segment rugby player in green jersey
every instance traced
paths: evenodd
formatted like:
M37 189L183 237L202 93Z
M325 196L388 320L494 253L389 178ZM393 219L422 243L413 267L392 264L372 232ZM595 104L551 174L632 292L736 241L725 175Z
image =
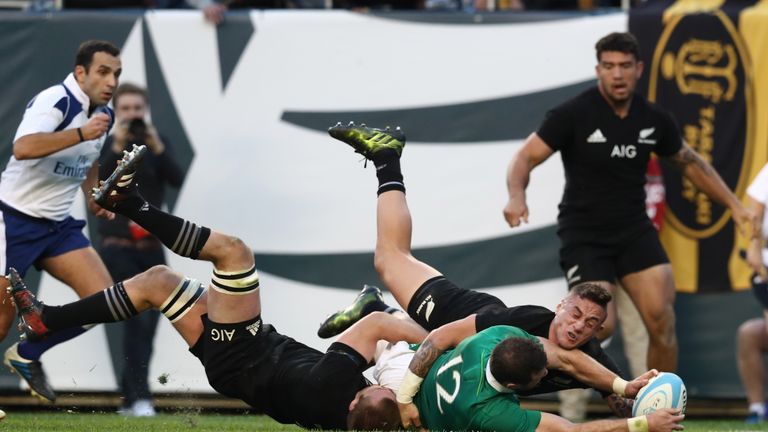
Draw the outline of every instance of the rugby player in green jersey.
M589 296L578 295L558 307L558 314L569 317L561 319L562 325L554 326L553 343L543 337L537 339L514 327L490 327L464 343L459 342L478 331L474 312L507 310L501 301L490 296L452 286L437 270L410 255L411 224L399 161L405 141L405 135L400 131L374 129L349 123L346 127L339 124L329 129L331 136L348 144L375 164L379 181L377 215L378 237L375 264L380 275L400 304L407 308L410 316L426 328L436 328L417 353L399 393L401 402L410 402L426 376L429 389L417 396L417 404L427 412L425 426L435 429L514 430L536 430L540 422L545 428L553 424L565 430L571 425L559 417L546 415L523 411L514 392L531 389L547 374L547 367L570 374L583 384L624 395L634 395L655 370L629 384L575 347L588 343L605 318L605 310ZM682 417L666 411L651 417L609 423L606 430L625 430L633 424L643 431L677 429ZM358 307L363 303L357 301L351 307L332 316L321 327L321 332L334 333L367 312ZM420 425L416 405L404 403L401 416L405 427ZM504 347L521 349L534 356L530 359L517 355L503 355ZM421 291L433 290L437 284L447 296L419 295ZM504 331L526 336L502 344ZM429 368L444 350L457 345L457 349L442 357L430 372ZM360 295L375 298L367 306L376 305L375 295L365 291ZM458 304L457 308L445 313L446 303ZM498 345L501 355L492 355ZM501 360L513 360L509 365Z

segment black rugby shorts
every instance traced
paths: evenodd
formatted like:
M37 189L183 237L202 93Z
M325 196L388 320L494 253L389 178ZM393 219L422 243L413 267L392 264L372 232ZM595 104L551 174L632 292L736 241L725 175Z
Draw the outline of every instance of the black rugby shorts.
M606 281L612 283L628 274L634 273L661 264L670 263L667 255L660 243L657 231L649 222L634 229L608 231L602 230L588 230L572 228L562 229L558 232L561 240L560 264L570 288L583 282L594 281Z
M221 324L210 321L207 315L203 315L204 331L202 336L204 345L203 362L210 385L218 392L226 396L243 400L258 411L267 414L272 414L271 397L271 380L281 367L281 359L306 355L316 357L322 356L319 352L277 332L272 325L262 323L260 316L235 324Z
M408 315L427 330L432 330L446 324L466 317L472 314L482 312L496 308L506 309L504 303L496 297L485 293L460 288L442 276L437 276L425 282L414 294L408 306Z

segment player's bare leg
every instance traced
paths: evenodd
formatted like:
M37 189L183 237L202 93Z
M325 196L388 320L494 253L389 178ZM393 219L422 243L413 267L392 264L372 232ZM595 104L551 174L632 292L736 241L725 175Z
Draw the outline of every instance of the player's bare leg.
M185 277L165 266L156 266L131 278L85 298L62 306L44 305L30 292L21 278L12 274L13 286L12 294L20 317L22 333L29 339L44 339L54 332L85 325L126 320L144 311L152 308L160 310L171 322L189 345L194 345L202 332L202 323L199 317L206 311L205 288L199 281Z
M113 284L112 278L102 261L93 247L88 247L70 251L58 256L46 258L41 261L41 265L44 270L57 279L72 288L80 298L94 294ZM82 277L85 273L88 277Z
M402 307L407 308L414 294L422 284L433 277L442 275L439 271L413 257L411 253L412 222L404 191L392 190L379 194L377 206L377 240L374 258L374 265L380 277Z
M126 290L135 308L140 312L149 309L156 309L162 312L189 346L193 346L198 340L203 331L203 327L200 316L207 312L207 292L201 284L193 279L186 278L182 275L165 266L156 266L123 282ZM187 305L192 300L192 306Z
M169 214L149 204L139 193L133 180L136 169L146 151L146 146L134 146L131 152L124 152L124 156L113 173L101 186L93 191L93 196L96 202L103 207L126 216L157 237L165 246L178 255L195 259L210 261L214 266L211 289L208 299L208 313L211 321L225 324L234 323L253 318L260 314L260 301L258 293L258 276L255 269L253 253L239 238L212 231L208 228Z
M438 271L415 259L411 254L412 221L405 197L405 189L399 161L405 142L405 137L401 130L377 129L351 123L345 126L339 123L328 130L331 136L345 143L374 163L379 181L377 211L377 242L374 260L375 267L380 276L401 306L407 308L412 296L423 283L432 277L440 275Z
M417 260L411 254L411 242L412 222L405 198L405 189L399 163L399 159L405 144L405 136L399 128L394 131L388 128L381 130L351 123L345 126L339 123L328 130L331 136L349 145L374 163L379 184L377 210L377 245L374 258L374 264L381 278L403 308L407 307L413 295L421 284L432 277L440 275L436 270ZM394 312L395 310L384 303L380 290L375 286L365 285L352 304L328 317L321 325L317 334L323 338L335 336L366 315L374 311Z
M756 423L763 421L766 417L764 389L765 376L764 355L768 350L768 332L767 323L768 313L764 312L764 318L757 318L746 321L738 328L737 351L737 363L742 384L746 394L750 412L747 422Z
M199 259L210 261L215 267L212 284L208 296L208 313L210 320L219 323L238 323L252 318L260 314L261 310L260 298L258 288L258 276L256 272L253 252L241 239L213 231L199 254Z
M671 264L660 264L641 271L629 274L622 278L621 283L634 302L644 322L649 335L649 344L647 366L662 371L675 372L677 365L678 350L675 329L675 315L674 310L675 290Z

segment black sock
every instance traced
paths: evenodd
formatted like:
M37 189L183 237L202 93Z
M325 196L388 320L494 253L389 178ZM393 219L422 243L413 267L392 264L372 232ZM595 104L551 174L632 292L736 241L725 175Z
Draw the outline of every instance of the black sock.
M385 302L377 300L369 303L364 306L361 316L366 316L371 313L379 311L380 312L385 312L389 314L392 314L396 312L400 311L400 309L387 305Z
M390 190L399 190L405 193L405 188L401 171L399 159L399 155L393 150L388 149L378 153L372 159L376 168L379 185L377 195Z
M45 306L42 312L42 322L52 331L90 324L122 321L138 314L126 292L122 282L102 291L72 303L61 306Z
M199 226L191 222L165 212L153 206L137 195L138 201L132 197L121 203L120 212L154 235L167 247L175 253L181 256L197 259L210 234L210 228Z

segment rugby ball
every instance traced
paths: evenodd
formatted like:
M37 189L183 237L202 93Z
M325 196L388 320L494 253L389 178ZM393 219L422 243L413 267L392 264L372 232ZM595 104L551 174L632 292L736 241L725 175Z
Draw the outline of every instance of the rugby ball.
M687 401L687 392L684 384L680 377L673 373L663 372L650 380L648 384L639 391L635 400L632 411L633 417L647 415L659 409L668 408L673 408L678 409L684 414Z

